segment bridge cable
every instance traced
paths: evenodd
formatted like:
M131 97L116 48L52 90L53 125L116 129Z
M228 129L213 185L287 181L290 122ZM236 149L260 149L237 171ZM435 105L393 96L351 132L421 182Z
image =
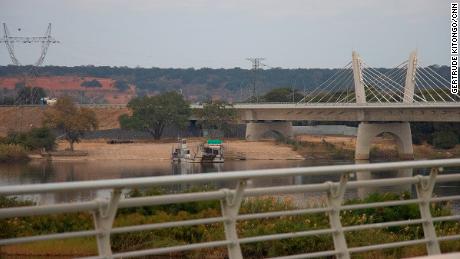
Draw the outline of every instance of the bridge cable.
M383 73L387 76L391 78L394 74L399 73L400 73L401 69L402 71L406 71L402 68L405 68L407 66L408 60L403 61L402 63L391 69L386 73Z
M443 78L437 73L428 66L429 67L424 67L426 73L431 76L431 78L437 81L437 82L441 83L442 89L440 86L439 89L447 96L452 100L450 101L455 101L455 99L450 96L449 91L448 89L451 83L444 78ZM439 78L437 78L437 76L441 78L442 80L439 80ZM446 94L445 90L447 90L448 91ZM443 83L442 79L443 80L445 81ZM429 71L430 69L431 71L431 72Z
M369 81L374 84L371 84L375 87L379 88L383 93L380 93L382 98L383 98L388 102L392 102L384 96L387 94L390 98L394 98L392 99L397 102L399 101L390 94L387 92L389 91L384 88L385 86L382 83L378 81L374 81L370 75L369 78L369 79L364 78L364 81ZM366 75L366 71L364 69L363 71L363 75ZM379 84L382 84L382 85L384 87L380 87Z
M430 76L425 75L422 69L418 69L417 74L418 75L420 75L419 78L423 82L421 86L418 87L422 87L425 89L430 93L430 90L427 89L430 88L443 102L447 102L446 101L439 93L439 89L442 93L446 94L442 91L442 88L438 87L437 86L438 90L436 90L434 86L433 88L427 81L429 81L434 84L437 85L428 77ZM435 97L434 99L433 97L433 101L436 101ZM424 82L425 85L423 85Z
M434 85L437 85L429 76L425 74L426 72L425 73L422 67L421 69L417 69L418 74L419 74L421 79L427 84L427 88L428 87L434 91L443 102L446 102L446 100L440 95L438 91L423 79L424 77ZM454 99L452 97L448 96L453 102ZM438 89L442 91L442 90L443 89L438 87ZM445 94L444 91L443 93Z
M370 102L375 99L380 103L382 103L380 99L374 92L372 89L372 87L365 85L367 86L367 90L373 95L373 97L369 99L369 103Z
M342 84L343 81L347 79L347 76L349 76L350 68L346 68L348 69L343 69L341 74L340 75L340 80L338 76L337 77L333 82L335 82L335 83L332 88L330 88L327 92L322 94L320 99L316 102L320 102L327 96L332 92L337 91L336 89L338 88L342 88L338 85ZM317 96L319 95L318 93Z
M401 96L395 91L396 89L398 91L403 94L405 93L400 90L400 89L392 87L395 89L394 91L391 87L387 86L383 83L378 80L380 78L382 78L383 79L380 75L379 78L375 78L375 81L370 79L372 82L377 83L376 86L380 88L385 93L392 97L396 102L399 102L399 100L398 100L389 93L390 92L395 95L399 97ZM375 77L375 76L374 72L373 74L371 68L370 68L366 70L363 70L363 73L368 73L370 78Z
M431 94L431 91L426 88L421 81L423 79L419 79L422 77L417 77L415 78L416 80L416 87L420 89L418 90L424 95L423 93L426 92L431 98L430 100L434 102L435 100L436 102L436 98Z
M392 87L396 90L403 94L404 97L404 90L403 92L400 88L404 89L404 87L396 82L395 82L389 78L386 78L386 76L378 71L370 67L369 68L369 72L373 72L373 74L378 74L382 75L379 77L381 78L387 82L393 83L392 84L397 87ZM427 101L418 95L414 93L414 97L413 99L415 103L415 100L416 102L415 97L417 97L423 101Z
M305 94L304 98L301 99L298 103L305 101L307 97L314 93L318 90L331 79L337 75L338 74L344 72L342 71L344 70L340 69L325 81L322 83L316 88L312 91L311 90L308 94L304 93ZM345 65L344 68L348 67L352 63L351 61ZM325 87L327 88L332 82L328 82L330 83Z
M349 73L347 76L346 74L342 81L339 82L342 82L340 83L345 82L345 84L342 85L347 85L346 82L351 78L352 78L353 74L354 73ZM332 100L336 95L334 94L332 94L328 99L327 101L326 99L326 103ZM346 89L342 89L341 94L341 95L343 94L343 90L344 90ZM321 102L321 99L318 101ZM324 98L326 95L323 96L323 97ZM338 97L336 100L337 102ZM348 86L347 87L348 89Z
M348 86L345 89L339 92L340 94L335 100L336 103L338 103L340 99L343 95L346 92L348 96L348 91L350 87ZM345 85L349 85L346 83L349 81L346 81L352 79L353 75L353 73L350 73L346 79L345 80L344 86ZM329 102L335 95L333 95L325 102Z
M332 87L335 86L331 83L333 83L338 79L339 75L341 75L340 76L346 72L346 70L340 69L340 71L336 73L331 77L328 80L333 78L334 77L336 78L330 82L329 83L327 86L322 89L323 90L329 89L332 85ZM322 92L319 92L311 98L310 101L306 102L309 103L313 101L313 100L319 96ZM310 94L305 96L305 97L309 96L309 95L314 93L321 88L321 85L318 87L313 91L309 93ZM336 76L338 77L335 77Z
M442 84L440 85L444 87L438 87L438 89L440 89L442 93L446 95L451 101L455 101L455 100L448 91L450 83L447 79L443 77L433 69L428 66L426 66L420 69L427 74L423 74L429 79L433 79ZM430 81L436 85L436 83L432 80L428 80ZM431 78L429 77L430 75L431 77ZM447 94L446 92L447 90Z

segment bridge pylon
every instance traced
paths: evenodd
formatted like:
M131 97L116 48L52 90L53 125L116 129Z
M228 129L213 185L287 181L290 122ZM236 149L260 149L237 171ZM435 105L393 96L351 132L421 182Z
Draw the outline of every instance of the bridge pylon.
M366 103L366 98L364 85L362 72L362 68L361 59L359 55L356 51L352 51L352 62L353 76L355 89L356 103Z
M405 80L404 93L403 102L406 103L413 103L414 101L415 82L416 78L417 58L417 52L416 50L410 53L407 68L406 78Z

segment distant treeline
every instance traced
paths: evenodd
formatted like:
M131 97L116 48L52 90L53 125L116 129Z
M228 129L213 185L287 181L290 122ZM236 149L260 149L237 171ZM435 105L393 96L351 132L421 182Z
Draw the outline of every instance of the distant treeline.
M31 71L38 76L70 76L93 77L111 78L117 80L123 80L136 86L139 93L146 92L161 92L169 90L186 90L191 89L210 90L214 90L218 89L233 93L237 95L248 92L252 83L253 77L253 73L251 70L239 68L225 69L218 69L204 68L198 69L190 68L186 69L170 68L139 68L100 66L76 66L72 67L56 66L33 67L29 66L0 66L0 77L13 76L21 76ZM336 73L338 69L319 69L315 68L307 69L293 69L271 68L272 69L259 70L257 74L258 84L258 93L262 94L274 88L285 87L293 88L301 90L305 89L308 90L316 87ZM448 80L450 67L434 65L430 67ZM380 72L384 73L390 70L385 68L377 68Z

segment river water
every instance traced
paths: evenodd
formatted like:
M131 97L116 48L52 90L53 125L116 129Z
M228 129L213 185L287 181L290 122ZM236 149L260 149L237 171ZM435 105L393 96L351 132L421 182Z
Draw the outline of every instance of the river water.
M297 167L342 164L352 164L354 161L296 160L261 160L227 161L222 164L173 164L169 161L129 160L85 161L56 161L34 160L26 164L16 165L0 165L0 186L45 183L95 180L168 175L193 174L242 170ZM99 191L69 192L25 196L24 199L31 199L40 204L49 204L73 201L89 200L98 197L108 197L110 193L107 189ZM320 183L326 181L337 181L339 176L325 175L323 176L300 176L249 180L248 187L262 187L280 185L291 185ZM371 192L397 192L408 191L415 195L414 187L401 186L378 189L352 190L347 191L346 198L362 197ZM436 196L460 195L460 182L450 182L436 185L434 192ZM311 201L324 199L324 193L303 193L290 196L300 205L307 203L311 205ZM380 172L367 175L363 178L380 178L402 176L396 172ZM406 177L412 174L428 174L430 169L421 169L403 173ZM233 188L235 183L214 183L213 187L222 187ZM191 187L183 185L167 187L177 192ZM460 168L451 168L442 173L460 173ZM452 204L457 212L460 207L460 203ZM351 180L360 180L353 176Z

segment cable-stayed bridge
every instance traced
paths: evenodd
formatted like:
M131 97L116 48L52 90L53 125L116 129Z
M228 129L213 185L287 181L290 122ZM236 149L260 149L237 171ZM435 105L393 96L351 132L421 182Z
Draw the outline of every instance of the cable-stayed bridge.
M300 121L304 120L335 121L391 122L398 122L423 121L456 122L460 121L460 95L450 93L450 82L444 77L428 66L423 66L417 58L417 54L415 51L410 54L409 58L394 68L383 72L368 65L355 51L352 55L352 60L341 69L337 70L333 75L313 90L304 93L304 98L295 103L235 103L234 108L238 110L240 121ZM200 105L192 106L199 109Z
M368 65L356 52L352 52L352 60L323 83L312 91L306 92L304 98L296 103L259 103L237 104L233 107L238 111L239 119L247 123L246 138L250 140L260 139L270 131L286 137L293 137L292 121L312 120L323 121L354 121L359 122L355 159L368 159L370 145L373 138L378 135L385 132L390 133L395 136L401 156L407 158L411 158L413 153L410 126L410 122L420 121L429 122L460 122L460 96L450 93L450 82L431 68L420 64L415 51L410 54L408 59L392 69L384 73Z

